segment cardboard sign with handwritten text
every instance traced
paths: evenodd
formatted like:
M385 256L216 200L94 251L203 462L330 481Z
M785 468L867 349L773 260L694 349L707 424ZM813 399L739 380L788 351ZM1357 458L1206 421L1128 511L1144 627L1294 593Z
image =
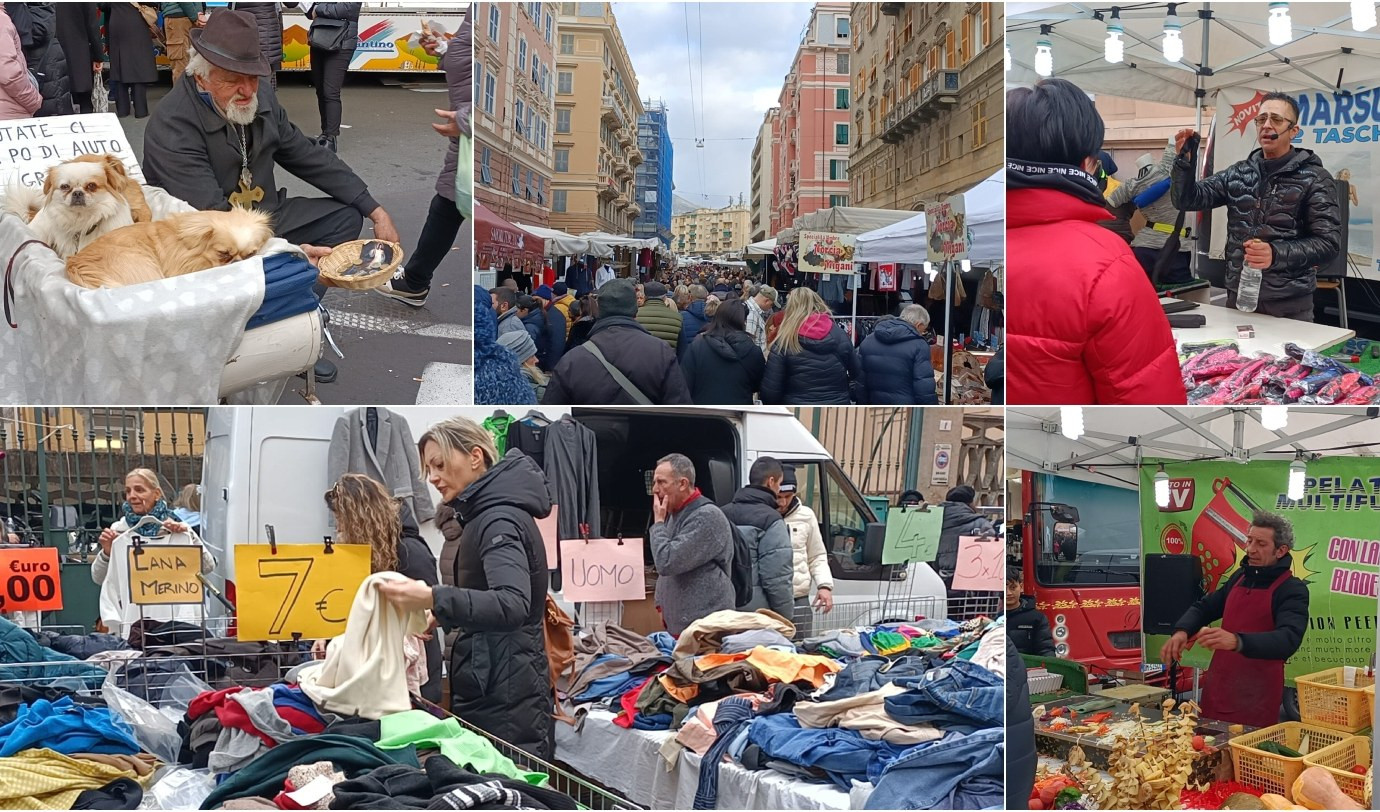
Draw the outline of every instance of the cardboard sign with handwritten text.
M129 175L142 183L145 179L136 157L116 115L108 113L75 115L0 121L0 193L13 180L26 187L41 187L50 167L86 154L113 154L123 162Z
M1005 586L1005 544L996 539L968 536L961 536L959 540L958 555L952 588L979 591L1002 591Z
M169 545L145 544L138 547L131 545L127 548L130 578L130 601L135 605L201 604L203 598L202 584L198 577L202 562L202 547L195 545Z
M887 515L886 530L882 554L882 564L886 565L935 560L943 524L943 509L937 507L926 510L893 508Z
M240 544L235 546L238 628L237 637L241 640L290 640L296 632L306 639L329 638L342 634L358 587L370 573L370 547L366 545L334 545L331 554L319 544L277 545L276 555L269 545Z
M578 602L640 600L646 597L645 568L643 557L643 540L638 538L570 540L561 545L561 560L564 598Z

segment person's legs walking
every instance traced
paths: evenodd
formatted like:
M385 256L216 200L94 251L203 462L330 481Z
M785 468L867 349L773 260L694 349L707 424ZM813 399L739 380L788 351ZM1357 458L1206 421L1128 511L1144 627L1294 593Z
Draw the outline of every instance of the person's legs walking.
M327 115L324 85L324 80L329 52L313 47L310 51L310 60L309 64L311 81L317 100L321 131L323 134L326 129Z
M433 196L425 223L411 258L389 284L378 289L381 294L414 306L424 305L436 269L450 251L464 220L453 202L438 194Z
M184 17L165 18L165 31L167 54L171 66L174 85L181 78L189 59L188 47L189 41L189 33L192 27L192 21Z
M352 52L344 51L324 51L314 48L312 55L313 81L316 87L321 124L321 139L324 145L336 151L335 141L339 137L342 115L341 92L352 56Z
M147 93L149 85L146 83L136 83L132 84L134 118L147 118L149 115Z
M109 91L115 102L117 117L123 118L129 116L131 111L130 94L128 86L122 82L112 80L109 85Z
M83 93L72 93L74 103L78 108L78 112L84 114L94 113L94 108L91 90Z

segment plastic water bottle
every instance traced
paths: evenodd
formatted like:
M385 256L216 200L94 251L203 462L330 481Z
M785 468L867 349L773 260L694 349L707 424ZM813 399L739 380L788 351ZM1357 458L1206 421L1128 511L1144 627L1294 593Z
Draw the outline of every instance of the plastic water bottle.
M1248 263L1243 263L1238 288L1236 305L1239 310L1246 312L1254 312L1257 308L1263 275L1261 270L1253 267Z

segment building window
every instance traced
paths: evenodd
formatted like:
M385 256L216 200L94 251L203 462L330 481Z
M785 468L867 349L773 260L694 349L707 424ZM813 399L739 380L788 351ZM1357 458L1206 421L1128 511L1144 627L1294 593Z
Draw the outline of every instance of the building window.
M965 66L970 62L974 55L973 50L973 31L976 20L974 14L969 14L964 16L961 22L960 59L960 66Z
M491 185L492 179L490 166L491 156L491 149L484 145L481 149L480 174L481 180L485 185Z
M555 149L554 171L560 173L567 173L569 170L569 149Z
M552 14L547 13L544 20L545 28L545 38L548 44L552 44L554 41L554 18Z
M560 34L560 53L564 55L572 55L574 52L575 38L573 34Z
M519 38L518 53L518 71L525 72L527 65L527 43L525 37Z
M552 211L558 213L565 213L567 210L567 190L553 190L552 195Z
M500 17L500 11L497 3L491 3L489 10L489 22L488 32L489 39L493 42L499 41Z
M570 120L571 112L569 108L561 108L556 110L556 132L559 134L569 134L571 131L571 122Z
M986 131L987 121L985 105L985 101L979 101L972 107L972 145L975 150L985 146L986 142Z
M843 159L829 159L829 180L848 180L848 161Z
M849 17L840 15L835 18L836 39L847 39L850 35L850 21Z
M844 194L831 194L829 197L829 207L847 207L849 199L848 195Z
M483 98L484 66L480 63L475 63L474 83L473 90L473 97Z
M845 54L841 53L836 55L836 68L835 73L838 75L848 75L850 72L850 59L849 54Z
M957 61L957 36L955 31L951 29L946 33L944 58L945 60L944 68L949 69L959 67Z
M558 71L557 92L560 94L567 95L573 93L573 72L567 71Z
M847 88L836 88L835 93L835 109L841 110L845 110L849 109L849 98L850 90Z
M547 148L549 128L548 120L543 117L538 120L539 128L539 135L538 146L544 153Z
M847 145L849 142L849 124L843 123L835 123L835 145Z
M515 104L514 127L515 132L520 136L525 135L525 114L526 110L525 103L521 100L517 100Z
M979 13L981 21L981 48L984 49L993 43L992 28L992 16L990 4L983 3L979 5Z
M521 166L515 163L511 175L511 188L513 196L521 196L521 183L520 178L522 170Z
M496 88L496 73L491 65L489 69L486 73L485 80L484 102L483 106L486 113L490 115L494 115Z

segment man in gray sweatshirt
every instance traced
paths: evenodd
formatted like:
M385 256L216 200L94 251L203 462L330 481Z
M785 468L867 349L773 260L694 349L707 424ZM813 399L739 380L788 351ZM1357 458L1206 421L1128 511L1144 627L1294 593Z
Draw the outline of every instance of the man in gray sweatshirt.
M733 553L733 538L729 523L723 512L695 486L696 474L693 462L682 454L670 454L658 461L653 480L653 525L650 532L652 556L658 575L656 599L669 633L678 636L692 623L717 611L734 609L734 592L730 575Z

